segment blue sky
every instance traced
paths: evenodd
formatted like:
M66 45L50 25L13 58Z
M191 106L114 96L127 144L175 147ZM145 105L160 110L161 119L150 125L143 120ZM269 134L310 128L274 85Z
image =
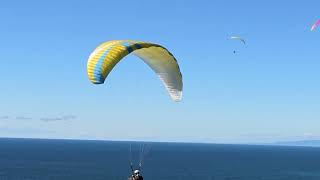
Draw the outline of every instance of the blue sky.
M320 110L320 72L319 49L320 31L310 32L310 27L320 16L318 12L319 1L298 2L273 0L254 2L250 0L192 1L141 1L50 1L11 1L3 2L0 8L0 73L1 92L0 97L0 136L5 137L71 138L82 139L146 140L165 141L228 142L244 143L249 142L264 142L292 139L320 138L319 126ZM179 103L171 101L165 89L152 70L135 56L129 56L120 62L108 78L105 84L97 86L90 83L86 73L86 63L89 55L99 43L117 39L129 39L150 41L167 47L177 58L184 78L184 94L183 101ZM227 39L233 35L238 35L247 40L247 46ZM76 117L67 120L53 121L69 115ZM48 122L40 120L41 118L54 119Z

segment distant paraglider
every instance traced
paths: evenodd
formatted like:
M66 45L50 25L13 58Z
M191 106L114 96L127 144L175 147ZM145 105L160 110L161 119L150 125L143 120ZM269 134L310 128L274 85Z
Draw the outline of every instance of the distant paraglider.
M233 40L238 40L244 44L245 46L246 42L243 38L242 38L238 36L232 36L228 39ZM234 49L233 53L235 54L236 52Z
M95 84L103 84L108 75L119 61L123 59L127 54L133 53L144 61L159 77L163 82L169 94L174 101L181 101L182 97L182 92L183 86L182 75L177 61L173 55L164 47L160 45L146 42L129 40L112 40L104 43L97 47L91 54L88 60L87 65L87 70L88 76L91 82Z
M312 31L314 31L320 24L320 19L318 20L312 25L311 30Z

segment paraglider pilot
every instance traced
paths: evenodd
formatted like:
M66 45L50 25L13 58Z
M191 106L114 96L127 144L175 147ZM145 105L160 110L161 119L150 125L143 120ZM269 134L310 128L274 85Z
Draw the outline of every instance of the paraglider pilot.
M140 171L139 170L135 170L132 175L130 179L129 177L128 180L143 180L143 178L140 174Z

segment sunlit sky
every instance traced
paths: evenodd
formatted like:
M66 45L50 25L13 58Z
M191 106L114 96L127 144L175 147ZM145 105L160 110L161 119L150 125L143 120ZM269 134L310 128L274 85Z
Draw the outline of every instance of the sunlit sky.
M11 137L126 140L206 142L240 143L268 142L284 140L313 139L320 137L320 64L319 53L320 29L310 32L311 25L320 17L319 11L320 1L279 1L275 0L255 1L250 0L190 1L138 1L3 1L0 7L0 84L0 137ZM184 84L183 101L178 104L172 101L155 73L139 59L132 55L127 57L117 65L103 85L93 85L87 78L86 65L89 54L100 44L107 40L128 39L149 41L163 45L175 55L182 71ZM247 41L246 45L228 38L234 35L241 36Z

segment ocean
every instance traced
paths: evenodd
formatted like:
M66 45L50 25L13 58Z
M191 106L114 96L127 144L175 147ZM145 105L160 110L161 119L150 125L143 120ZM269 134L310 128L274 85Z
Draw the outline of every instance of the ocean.
M140 159L143 159L142 163L142 174L145 180L257 180L320 180L320 148L306 147L269 146L247 145L200 144L184 143L152 143L130 142L97 141L65 140L22 139L1 138L0 141L0 180L126 180L130 174L131 170L129 165L131 160L137 166ZM144 152L140 151L144 145Z

